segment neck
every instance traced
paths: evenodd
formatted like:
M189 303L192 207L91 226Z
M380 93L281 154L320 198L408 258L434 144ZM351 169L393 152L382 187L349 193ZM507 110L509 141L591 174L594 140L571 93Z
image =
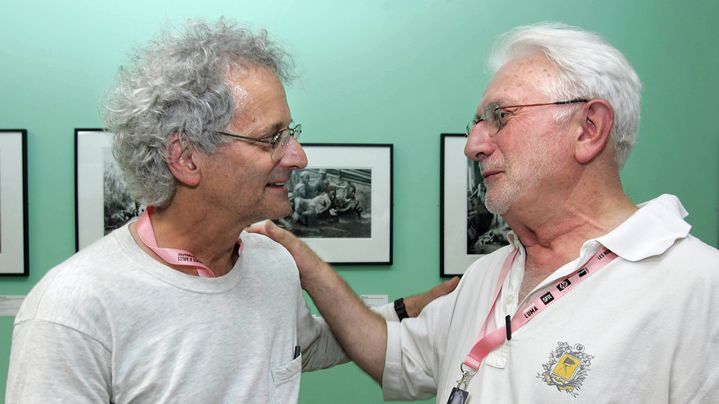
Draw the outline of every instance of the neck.
M237 258L237 248L236 244L240 233L249 223L232 223L220 215L212 214L207 210L199 209L199 204L192 207L184 207L174 201L171 205L163 209L155 208L150 218L154 230L157 246L185 250L193 254L217 276L225 275L231 270ZM196 275L196 270L190 267L170 265L154 254L139 238L133 225L130 230L136 242L146 253L162 263L179 271Z
M604 186L601 192L588 192L578 185L571 193L555 194L543 201L532 201L533 209L523 211L519 214L508 212L504 217L526 249L525 276L522 287L522 298L540 282L563 265L575 259L582 245L588 240L604 235L618 226L633 214L637 209L621 190L621 186Z

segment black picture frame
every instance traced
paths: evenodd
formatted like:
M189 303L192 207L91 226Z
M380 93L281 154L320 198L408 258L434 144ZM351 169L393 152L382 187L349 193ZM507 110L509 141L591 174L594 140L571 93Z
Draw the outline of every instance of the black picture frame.
M493 214L487 211L482 199L483 182L477 163L467 158L463 152L466 141L466 134L441 133L440 142L440 273L441 277L461 276L468 267L481 256L489 253L507 244L506 235L508 228L501 216Z
M308 158L308 168L294 171L289 185L292 214L275 222L293 232L311 247L323 260L334 265L356 264L369 265L391 265L393 251L393 220L392 216L393 198L393 144L360 144L304 143L303 147Z
M27 190L27 129L0 129L0 276L29 276L28 205Z

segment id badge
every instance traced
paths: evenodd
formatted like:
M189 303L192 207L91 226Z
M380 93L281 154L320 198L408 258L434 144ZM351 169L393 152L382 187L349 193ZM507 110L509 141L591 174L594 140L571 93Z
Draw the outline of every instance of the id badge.
M467 404L469 396L469 392L461 389L458 387L454 387L451 392L447 404Z

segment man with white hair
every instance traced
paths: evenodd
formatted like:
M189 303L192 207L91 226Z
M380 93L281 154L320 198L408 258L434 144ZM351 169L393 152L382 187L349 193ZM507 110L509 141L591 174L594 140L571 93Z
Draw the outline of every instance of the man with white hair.
M386 399L424 399L436 394L438 403L465 402L468 395L472 403L585 402L719 402L719 369L713 359L719 352L719 293L719 252L689 234L690 225L682 219L687 214L676 196L665 195L636 206L622 190L619 173L638 134L641 85L638 76L622 54L597 35L564 25L546 23L517 28L504 35L490 59L494 74L467 129L466 156L479 162L487 189L485 202L489 210L502 216L510 226L509 245L477 260L468 270L455 292L430 304L418 318L389 324L352 301L351 292L338 275L289 234L270 225L264 231L287 246L299 264L302 282L349 355L383 386Z

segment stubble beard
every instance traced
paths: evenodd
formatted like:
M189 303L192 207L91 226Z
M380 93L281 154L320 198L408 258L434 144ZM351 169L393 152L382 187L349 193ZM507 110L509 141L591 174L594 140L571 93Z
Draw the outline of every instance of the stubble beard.
M497 186L488 186L485 198L485 205L488 211L494 214L501 215L505 214L517 198L518 190L515 183L509 183L503 187L497 183Z
M512 205L519 200L521 196L531 188L536 187L539 183L543 173L547 172L550 163L546 156L546 150L541 150L535 147L532 152L522 158L521 163L515 160L503 159L502 165L504 169L503 178L499 178L495 184L487 184L487 190L484 203L488 211L494 214L501 215L506 214Z

